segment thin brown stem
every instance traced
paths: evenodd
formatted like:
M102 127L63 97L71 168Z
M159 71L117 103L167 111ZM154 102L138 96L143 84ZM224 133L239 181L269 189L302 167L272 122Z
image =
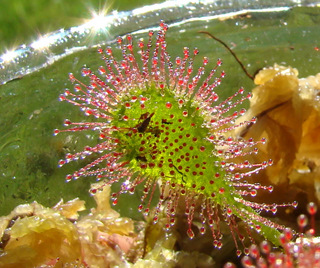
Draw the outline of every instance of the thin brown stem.
M232 55L240 65L243 70L248 77L252 80L254 80L254 77L249 73L248 72L242 63L236 55L226 43L220 39L216 37L210 33L206 31L199 31L199 33L203 33L206 34L223 45Z

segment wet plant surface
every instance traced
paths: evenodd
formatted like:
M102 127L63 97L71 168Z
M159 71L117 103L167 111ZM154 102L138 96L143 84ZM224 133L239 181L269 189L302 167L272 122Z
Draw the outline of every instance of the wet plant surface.
M1 140L1 204L1 214L5 214L18 204L35 200L47 205L52 205L61 198L68 199L79 196L91 203L87 191L90 181L86 180L65 184L63 176L83 165L77 163L61 169L57 168L58 161L66 153L78 150L87 144L87 139L80 135L54 138L52 134L54 129L63 123L64 119L70 117L81 120L81 114L75 107L71 107L65 103L58 102L58 97L68 85L67 74L71 72L77 74L84 65L89 66L92 70L97 69L100 63L100 58L95 48L87 51L76 53L63 59L49 67L1 86ZM251 73L263 67L271 65L276 62L292 66L298 68L300 77L315 74L320 70L319 62L320 52L313 48L319 45L317 32L319 20L318 8L296 8L290 11L271 14L263 13L255 13L222 21L196 22L185 23L171 28L167 36L167 42L171 44L168 49L171 55L179 55L182 48L180 45L199 48L201 55L205 55L211 59L223 58L223 68L227 74L219 93L224 97L230 95L241 86L248 90L253 89L253 83L244 74L234 60L222 46L198 31L205 30L214 34L228 43ZM133 210L131 216L137 213Z
M96 135L85 132L76 135L67 133L53 137L54 129L60 128L66 118L70 118L74 122L84 122L86 119L78 108L58 100L58 96L64 92L65 88L71 87L67 74L71 72L77 77L81 77L81 68L85 66L96 71L101 64L100 56L94 48L65 57L47 68L0 86L0 177L1 181L0 192L0 215L8 214L18 204L29 203L35 200L45 206L53 206L62 198L68 200L78 197L86 201L86 208L93 206L93 199L88 192L91 183L95 182L95 178L84 178L65 184L66 174L70 174L95 160L94 155L58 168L59 160L64 158L66 154L73 154L80 151L87 145L92 146L99 142ZM232 56L218 43L198 31L208 31L226 42L238 56L251 74L264 67L277 63L283 66L292 66L299 71L299 78L320 73L320 41L318 33L320 18L318 8L295 8L291 10L272 13L251 13L222 20L213 20L186 22L171 27L167 35L168 51L173 57L182 56L183 47L198 48L200 53L195 59L194 66L201 66L203 56L208 57L212 65L218 57L223 59L222 69L226 72L226 76L217 90L221 99L231 96L242 86L249 92L256 86L243 72ZM254 197L254 201L270 203L291 202L298 196L304 203L314 198L314 186L309 186L310 182L301 181L293 194L287 196L289 200L272 200L272 198L282 197L287 188L282 185L277 190L277 182L269 179L263 182L275 184L275 194L271 199L266 196ZM143 219L137 209L143 196L143 187L138 187L133 195L121 195L115 208L123 215L136 219ZM145 114L135 126L143 133L157 134L156 127L148 124L153 115ZM298 213L286 219L286 213L280 211L281 222L295 228L295 218ZM303 165L314 171L317 161ZM146 34L135 34L133 39L137 40ZM111 44L117 58L121 55L115 51L116 44ZM171 127L169 118L161 123ZM155 192L154 206L160 193ZM119 191L120 185L114 185L114 191ZM291 166L299 171L299 163ZM245 102L241 106L248 108L250 104ZM145 155L139 155L140 161L144 160ZM298 177L294 172L292 180ZM180 224L186 228L186 222ZM251 135L251 128L246 132ZM177 167L170 170L175 172ZM180 241L181 248L184 242ZM263 116L266 112L261 110Z

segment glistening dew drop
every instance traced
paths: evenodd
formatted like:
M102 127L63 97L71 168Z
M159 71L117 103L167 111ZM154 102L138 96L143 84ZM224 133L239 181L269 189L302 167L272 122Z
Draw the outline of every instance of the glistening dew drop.
M290 206L296 204L261 204L246 200L245 196L255 196L258 190L272 191L272 187L248 183L245 179L270 165L272 161L260 163L250 163L244 156L257 152L256 145L265 142L230 137L230 132L238 127L255 122L255 118L237 125L234 120L245 113L245 109L235 110L243 101L250 98L250 94L245 95L242 87L228 98L220 102L216 90L226 73L215 74L222 62L219 58L213 68L208 73L205 68L209 63L208 58L204 58L200 67L194 67L194 59L198 53L197 48L192 51L184 47L182 57L171 58L167 51L166 34L168 26L161 21L157 36L150 30L147 42L138 41L136 51L132 36L128 35L125 40L119 37L117 41L123 58L115 58L112 48L98 49L106 65L99 68L99 76L86 67L81 72L89 82L85 85L72 74L68 75L76 91L67 90L59 99L76 105L88 116L96 118L90 122L73 122L67 119L64 124L70 128L62 130L55 130L55 134L62 132L95 131L102 142L92 147L86 146L82 152L66 155L65 159L60 161L60 166L98 152L99 157L81 169L66 177L67 181L93 175L99 179L106 179L106 183L122 182L121 191L112 195L114 205L120 193L133 193L138 184L144 184L144 192L138 209L148 214L155 189L160 183L160 197L154 213L154 224L158 221L159 214L163 209L167 217L166 229L175 224L175 215L179 199L184 198L188 228L187 232L190 238L194 238L193 221L195 213L199 214L202 224L199 232L204 234L207 224L211 230L214 246L220 248L222 244L221 239L220 222L225 221L228 225L239 253L238 242L243 243L243 235L238 232L237 217L246 223L247 236L251 238L250 228L262 233L267 239L276 243L279 235L278 229L285 228L259 215L260 211L269 211L274 214L279 206ZM200 203L200 210L196 212L196 206Z
M275 268L314 267L320 267L320 260L319 256L320 248L319 237L314 236L315 232L315 215L317 212L317 205L311 201L307 206L308 213L310 214L311 220L311 228L304 234L303 232L308 223L308 219L306 215L302 214L296 219L300 230L299 237L295 237L295 232L289 228L285 228L279 238L279 241L281 245L282 251L274 251L267 241L262 241L259 246L255 244L252 244L249 249L249 255L242 257L241 262L244 268L250 268L262 267ZM229 262L223 267L234 268L237 266Z

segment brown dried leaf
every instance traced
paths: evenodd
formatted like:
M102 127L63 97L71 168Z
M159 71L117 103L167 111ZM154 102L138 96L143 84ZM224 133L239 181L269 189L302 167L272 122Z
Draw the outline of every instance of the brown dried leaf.
M320 134L320 107L319 102L320 74L302 79L298 79L298 71L290 67L279 66L275 64L273 67L263 69L257 75L254 81L258 86L253 89L253 97L250 101L250 107L245 119L249 120L253 117L257 117L257 123L241 130L240 136L247 138L261 139L264 136L267 140L267 144L259 148L260 150L259 154L252 156L255 161L261 161L272 159L274 163L271 167L267 168L260 178L262 183L267 184L271 183L277 186L281 191L286 193L279 197L282 201L288 202L292 202L294 198L301 199L310 199L308 200L297 200L303 202L314 201L315 197L320 195L316 190L316 182L320 176Z

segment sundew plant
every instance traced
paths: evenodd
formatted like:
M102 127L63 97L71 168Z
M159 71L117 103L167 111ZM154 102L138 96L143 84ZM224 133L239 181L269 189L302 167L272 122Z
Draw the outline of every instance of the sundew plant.
M195 66L194 59L198 53L197 49L184 48L180 57L173 58L167 51L166 34L168 26L162 21L158 33L151 31L145 40L134 41L131 35L116 39L122 56L118 59L111 48L98 48L104 63L97 74L88 68L82 70L83 79L78 79L71 73L69 77L74 86L73 90L66 89L59 99L68 102L79 107L85 115L94 119L81 122L73 122L71 118L65 120L66 129L55 130L55 134L65 132L94 131L101 141L93 146L86 146L83 151L68 154L59 164L63 165L82 158L95 156L94 160L79 170L66 176L67 181L84 177L95 177L99 180L104 180L106 185L121 181L121 190L112 194L113 204L117 203L118 196L123 193L134 193L138 185L143 184L143 190L139 210L146 214L151 212L150 204L153 198L156 187L160 187L160 196L152 215L155 224L163 211L166 216L168 231L175 223L178 203L183 200L185 204L185 215L188 223L187 234L191 239L195 236L193 222L195 216L201 221L200 233L205 233L207 226L212 231L213 245L218 248L222 247L221 223L226 222L229 227L239 256L246 236L252 240L251 229L255 230L274 243L278 242L279 232L283 227L260 215L261 210L275 214L279 206L296 206L295 202L291 204L263 204L246 200L246 196L255 197L258 190L272 191L272 187L248 182L247 178L272 164L271 160L259 163L252 163L246 159L246 155L258 153L256 145L266 140L242 139L231 134L236 129L256 122L255 118L238 124L234 121L246 112L240 107L241 103L251 97L241 88L226 99L220 100L218 92L223 89L222 82L225 72L218 70L222 62L219 58L213 65L204 57L201 66ZM241 234L237 223L239 218L246 224L246 235ZM93 194L101 189L93 189Z

